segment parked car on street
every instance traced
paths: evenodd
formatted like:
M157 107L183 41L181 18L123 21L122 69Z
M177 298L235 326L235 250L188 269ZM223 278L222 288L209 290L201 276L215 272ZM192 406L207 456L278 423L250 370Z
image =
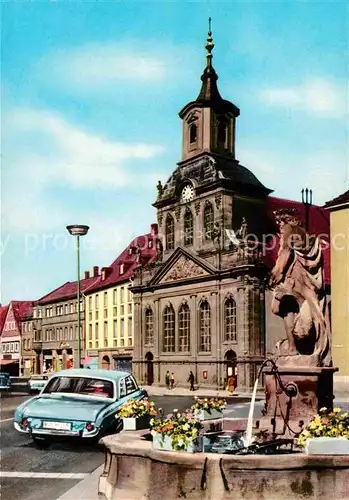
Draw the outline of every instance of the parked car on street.
M103 435L117 430L123 426L120 418L115 418L121 405L129 399L140 400L148 396L146 391L139 387L133 375L127 372L108 370L69 369L52 374L40 394L24 402L16 409L14 419L14 426L17 431L29 435L38 446L44 448L48 446L53 439L71 437L76 437L88 440L97 440Z
M8 373L4 372L0 372L0 389L1 393L7 393L10 391L11 387L11 381L10 376Z
M30 394L32 394L36 392L40 392L48 381L49 377L48 375L41 374L43 375L32 375L29 380L28 383L28 387Z

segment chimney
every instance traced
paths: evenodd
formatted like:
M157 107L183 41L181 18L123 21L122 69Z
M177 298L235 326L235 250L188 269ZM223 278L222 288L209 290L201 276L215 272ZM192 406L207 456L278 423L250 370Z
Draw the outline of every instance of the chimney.
M84 279L89 279L90 278L90 274L88 270L87 269L84 273Z
M99 273L99 268L98 266L94 266L93 269L93 277L98 277Z
M154 236L158 234L158 225L157 223L153 223L152 225L151 223L151 234Z

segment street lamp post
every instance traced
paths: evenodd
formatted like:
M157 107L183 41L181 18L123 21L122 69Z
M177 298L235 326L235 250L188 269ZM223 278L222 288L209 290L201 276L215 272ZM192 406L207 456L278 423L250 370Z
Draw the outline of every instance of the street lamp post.
M82 366L81 365L81 320L80 297L81 294L80 289L80 237L86 235L89 229L89 226L83 225L70 225L66 227L70 234L76 237L77 261L77 313L78 341L78 367Z
M302 198L302 203L304 204L305 210L305 228L308 233L309 231L309 222L310 208L312 204L312 190L307 188L301 190Z

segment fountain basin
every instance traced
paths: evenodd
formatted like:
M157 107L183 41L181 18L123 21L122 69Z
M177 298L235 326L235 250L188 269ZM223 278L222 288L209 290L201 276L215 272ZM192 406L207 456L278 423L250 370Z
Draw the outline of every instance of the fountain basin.
M225 500L231 498L237 500L293 500L300 499L327 500L333 498L344 500L349 499L349 456L307 455L302 453L273 455L245 455L241 456L205 453L193 453L153 450L150 431L122 431L120 434L104 437L101 441L105 447L106 453L104 470L99 481L99 494L107 500L126 499L139 500L147 498L153 500L174 500L178 498L185 498L189 500Z

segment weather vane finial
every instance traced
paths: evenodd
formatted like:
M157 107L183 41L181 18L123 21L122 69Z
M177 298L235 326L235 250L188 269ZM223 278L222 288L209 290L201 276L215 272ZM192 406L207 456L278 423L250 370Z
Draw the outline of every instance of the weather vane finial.
M214 47L213 38L212 39L211 22L212 20L210 16L208 20L209 22L209 27L207 39L205 47L207 51L208 66L211 66L212 58L212 51Z

